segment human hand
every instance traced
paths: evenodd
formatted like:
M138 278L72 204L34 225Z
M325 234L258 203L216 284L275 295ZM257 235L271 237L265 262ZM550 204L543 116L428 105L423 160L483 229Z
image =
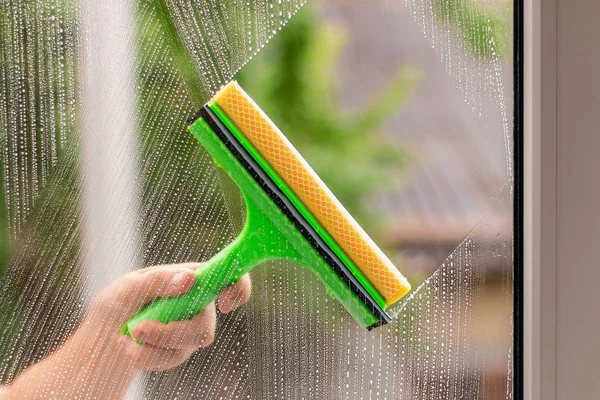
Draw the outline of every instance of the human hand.
M134 326L132 330L133 338L129 336L113 336L111 340L117 340L119 349L132 369L158 371L172 368L184 362L199 348L209 346L214 338L216 323L216 310L213 302L191 320L173 322L166 324L155 321L143 321ZM195 263L173 265L144 268L128 274L112 283L96 298L86 321L87 327L94 326L105 332L119 332L122 325L152 300L158 297L167 297L180 295L191 289L195 281L194 270L201 268L202 264ZM250 278L246 274L236 283L225 289L218 298L217 304L220 311L226 314L248 301L251 290ZM144 343L138 345L134 338Z
M144 321L134 326L132 335L145 344L138 344L129 336L119 335L124 323L155 298L180 295L191 289L195 281L194 270L201 268L203 264L189 263L184 264L150 267L130 273L112 283L96 297L88 314L82 324L62 347L41 361L29 367L8 387L0 387L0 398L12 399L19 398L123 398L138 370L160 371L177 366L189 358L196 349L210 345L214 337L216 324L216 309L212 303L191 320L163 324L156 321ZM245 275L236 283L225 289L218 298L218 308L225 313L232 311L249 299L251 287L249 276Z

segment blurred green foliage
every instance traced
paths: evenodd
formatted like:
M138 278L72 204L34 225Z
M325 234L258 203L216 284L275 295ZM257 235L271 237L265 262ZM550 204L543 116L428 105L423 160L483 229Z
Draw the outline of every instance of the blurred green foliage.
M299 150L323 180L361 224L376 233L378 215L368 205L371 196L388 188L391 176L398 175L407 158L407 154L400 145L389 140L382 133L385 124L393 114L397 113L414 91L419 75L408 68L401 69L392 77L383 91L379 93L367 104L358 109L348 110L343 107L340 87L338 62L345 45L346 32L343 27L323 23L312 5L308 3L264 49L236 75L240 83Z
M408 155L400 148L389 142L381 132L386 119L393 114L414 90L417 75L411 70L400 71L389 81L389 86L370 103L358 110L343 110L340 99L342 92L338 86L336 63L344 46L344 32L333 26L324 25L317 19L314 7L306 5L259 55L237 75L240 82L290 138L350 211L364 224L376 218L365 207L367 197L374 192L386 189L389 171L397 171ZM195 64L180 37L164 0L152 0L152 13L141 14L138 20L138 38L141 49L150 48L151 32L160 31L164 33L163 48L171 57L170 63L141 53L140 58L144 73L140 77L140 105L154 111L140 112L142 116L158 112L164 118L170 118L177 109L171 99L157 97L151 88L169 73L176 73L184 83L187 100L199 108L208 96L200 82ZM59 124L62 118L42 114L40 105L48 100L43 97L53 92L49 88L76 82L70 70L55 71L49 76L61 79L31 84L26 81L35 75L24 74L26 88L38 85L39 91L34 102L17 91L9 91L7 84L13 60L8 60L6 50L11 43L43 32L19 32L27 26L43 27L49 12L69 16L60 27L63 36L54 39L76 44L77 38L66 38L75 34L73 14L47 8L44 2L24 8L23 23L14 24L14 16L7 12L2 14L0 37L2 69L1 85L6 104L35 104L36 115L28 122L22 120L24 129L31 130L33 125ZM469 0L435 0L436 10L440 19L456 25L475 55L488 57L495 53L501 56L506 53L507 16L475 5ZM0 274L7 265L12 248L9 228L10 212L5 190L0 190ZM170 148L157 143L154 129L162 129L147 123L150 129L144 132L143 149L148 154ZM178 148L194 146L190 139L178 131L168 133ZM149 206L160 206L160 196L150 196L153 179L149 175L144 188ZM29 51L38 52L54 44L37 41L29 44ZM203 173L193 167L193 160L177 164L177 170ZM65 61L74 56L72 49L57 47ZM241 34L234 26L228 34L234 38ZM74 129L69 119L68 134ZM8 171L1 171L0 181ZM166 151L164 159L173 155Z
M0 110L0 222L0 277L7 268L12 256L24 243L23 237L25 232L31 232L33 226L40 225L38 211L43 198L49 193L45 188L53 185L63 178L54 173L66 163L73 165L71 157L67 163L64 156L69 152L77 153L74 137L77 133L77 106L75 99L78 83L76 49L76 13L64 12L70 7L66 3L59 8L47 1L32 2L15 0L0 2ZM60 198L53 196L57 202L77 201L77 196ZM37 239L44 237L39 232Z
M71 2L58 3L11 0L0 4L0 93L7 108L0 109L0 137L2 146L15 138L9 136L19 131L21 153L12 157L38 157L57 160L49 171L36 171L20 184L41 186L31 204L15 238L14 216L20 212L17 199L8 198L6 177L15 180L4 149L0 154L0 275L11 265L10 279L3 280L0 322L0 354L13 354L20 343L11 339L28 340L21 330L20 311L32 304L40 307L40 314L65 322L65 314L77 319L79 294L75 283L79 280L80 201L79 163L76 137L79 123L77 97L73 96L63 109L48 106L56 103L56 87L70 94L78 94L77 57L77 15ZM386 120L398 111L414 90L419 77L411 69L401 69L372 101L358 109L348 110L343 107L337 64L346 42L342 28L323 24L310 4L304 7L259 55L236 76L243 86L280 127L351 212L367 229L376 228L377 218L366 206L370 194L387 189L390 174L397 174L408 157L402 147L389 141L383 131ZM183 104L191 108L200 108L210 95L202 84L196 63L183 42L165 0L140 0L147 12L138 14L139 70L139 105L143 209L162 217L145 220L143 228L145 264L151 264L172 261L170 254L178 253L183 259L206 253L207 243L226 239L224 235L206 236L224 228L208 219L228 205L213 191L205 193L201 180L219 179L215 168L206 168L200 146L185 129L185 117L171 124ZM440 18L456 25L474 54L483 57L506 54L506 16L472 6L470 0L434 0ZM67 335L68 331L53 330L43 317L27 328L35 336L44 329L52 331L36 349L27 349L30 353L46 354L46 347L59 344L50 334ZM35 61L30 66L9 57L18 42ZM33 286L25 287L30 277L45 268L40 293ZM231 26L226 38L233 41L245 34L236 26ZM54 147L58 153L50 155L33 151L44 140L44 151ZM44 56L54 61L47 71L42 71ZM57 130L66 136L61 138L47 134ZM55 25L49 27L49 16L57 16ZM177 91L171 85L171 77L176 77ZM59 144L50 147L49 142L60 140ZM160 177L169 174L168 184ZM189 247L182 251L183 238ZM11 195L19 196L21 192L12 190Z
M498 57L502 58L507 54L510 35L509 28L510 15L512 2L508 1L503 1L506 7L504 12L490 8L497 5L487 5L483 2L475 2L471 0L434 0L435 9L439 20L457 27L460 36L474 55L483 58Z
M149 213L143 217L144 265L175 262L169 255L179 253L190 259L197 259L199 255L204 254L207 243L214 245L217 238L225 239L221 231L227 227L210 220L210 215L220 215L224 199L218 192L205 190L206 185L198 182L207 179L216 179L215 168L203 161L204 152L198 142L186 129L186 119L191 116L182 110L199 109L210 96L202 83L193 58L184 45L165 0L154 0L146 4L138 15L137 36L139 48L144 50L138 54L138 108L140 140L142 148L140 171L142 186L142 209ZM161 34L162 40L156 41L157 32Z

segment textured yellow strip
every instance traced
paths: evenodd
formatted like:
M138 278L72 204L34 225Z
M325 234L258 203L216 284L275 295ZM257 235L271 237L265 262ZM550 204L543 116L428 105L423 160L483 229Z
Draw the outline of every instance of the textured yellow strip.
M342 205L283 134L268 117L244 91L236 82L232 80L212 98L244 134L295 193L380 293L389 306L405 295L410 289L409 283Z

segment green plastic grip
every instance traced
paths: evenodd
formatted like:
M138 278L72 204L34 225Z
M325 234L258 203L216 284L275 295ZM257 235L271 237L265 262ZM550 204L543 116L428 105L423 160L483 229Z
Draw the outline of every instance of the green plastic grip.
M147 320L155 320L166 324L170 322L189 319L206 307L219 293L222 289L237 281L244 272L241 268L228 268L234 264L230 262L237 249L226 248L208 261L203 267L196 272L196 282L193 288L187 292L179 296L158 299L144 309L131 319L124 327L123 334L130 335L133 328L137 323Z
M280 236L274 234L275 230L265 216L253 206L252 202L247 200L247 219L243 230L235 240L205 263L202 267L195 271L196 275L196 281L192 289L179 296L157 299L128 321L122 329L122 334L131 336L131 331L137 323L147 320L155 320L164 323L189 319L198 313L214 300L223 289L239 280L245 274L251 270L258 264L273 258L280 258L297 259L296 253L279 249Z

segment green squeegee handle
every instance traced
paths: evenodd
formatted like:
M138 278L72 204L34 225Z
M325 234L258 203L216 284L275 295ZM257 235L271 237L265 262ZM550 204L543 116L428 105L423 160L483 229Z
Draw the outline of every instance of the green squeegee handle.
M216 298L220 292L228 286L236 282L259 263L274 258L273 249L278 247L281 240L275 229L269 229L273 226L262 213L254 208L247 198L247 214L246 225L238 237L231 243L196 270L196 281L193 287L187 292L178 296L157 299L142 310L128 321L123 327L121 333L129 336L134 326L142 321L155 320L166 324L170 322L190 319L202 310ZM288 258L293 258L293 254L289 254ZM279 252L279 257L283 256Z
M181 295L173 297L159 298L145 308L127 322L123 327L122 334L130 335L134 326L140 322L148 320L155 320L166 324L170 322L189 319L198 313L214 300L222 289L235 282L246 272L239 268L230 268L232 249L226 248L211 259L196 271L196 282L192 289Z
M208 261L196 271L196 282L192 289L179 296L157 299L126 322L121 331L122 335L131 335L132 327L145 320L155 320L166 324L170 322L190 319L214 300L223 289L234 283L257 265L265 261L276 259L291 261L301 264L311 269L325 285L330 293L342 304L361 326L368 327L379 321L350 289L347 285L296 229L291 222L260 187L254 179L233 156L204 120L200 118L189 129L214 158L216 163L226 171L241 190L246 203L246 223L239 237Z

